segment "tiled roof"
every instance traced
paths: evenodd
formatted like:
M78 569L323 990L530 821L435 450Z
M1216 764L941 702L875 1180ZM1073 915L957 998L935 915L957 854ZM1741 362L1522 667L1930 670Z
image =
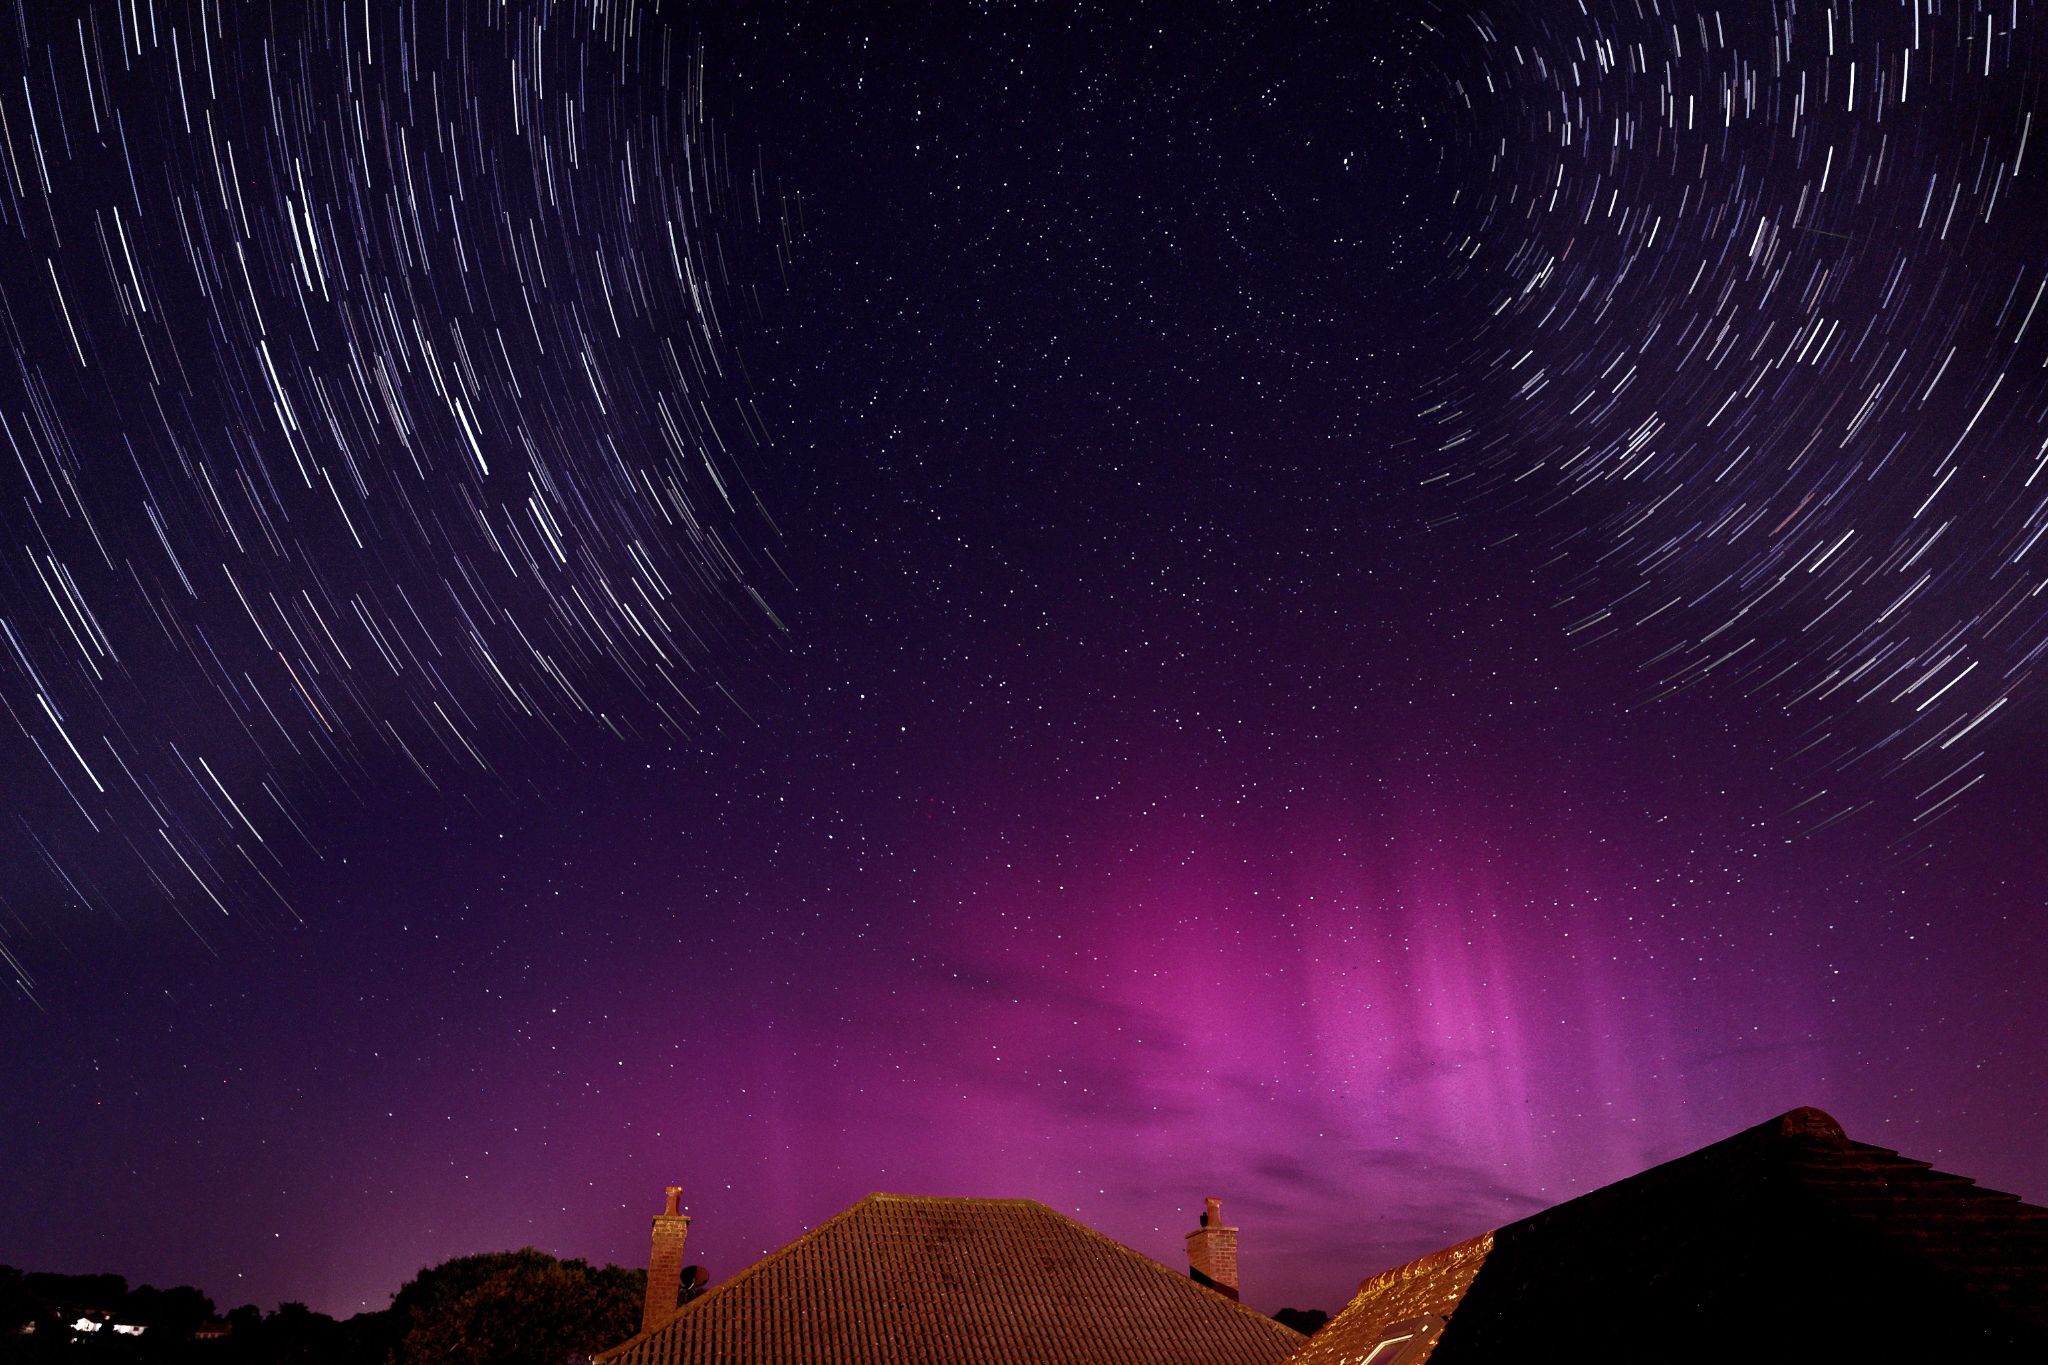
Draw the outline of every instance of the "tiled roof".
M1830 1116L1802 1108L1686 1156L1366 1281L1353 1301L1303 1348L1289 1365L1356 1365L1397 1325L1421 1320L1424 1330L1398 1365L1541 1358L1621 1361L1969 1359L1972 1363L2048 1360L2048 1212L1885 1149L1851 1140Z
M682 1309L665 1324L598 1358L605 1365L777 1365L780 1361L808 1365L920 1365L1276 1365L1304 1341L1297 1333L1033 1201L914 1197L873 1194Z
M1320 1330L1287 1365L1358 1365L1370 1357L1373 1348L1394 1325L1450 1317L1492 1251L1494 1234L1489 1233L1366 1279L1350 1304ZM1423 1340L1400 1365L1408 1365L1426 1358L1434 1344Z

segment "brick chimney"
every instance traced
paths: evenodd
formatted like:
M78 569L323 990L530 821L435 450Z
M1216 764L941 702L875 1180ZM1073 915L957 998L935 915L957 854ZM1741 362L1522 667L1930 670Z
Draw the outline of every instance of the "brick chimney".
M1238 1250L1238 1227L1223 1225L1220 1198L1207 1198L1198 1229L1185 1235L1192 1279L1234 1300L1239 1299Z
M653 1218L648 1273L641 1331L646 1331L665 1324L676 1314L681 1286L684 1248L691 1218L680 1211L681 1186L668 1186L664 1211Z

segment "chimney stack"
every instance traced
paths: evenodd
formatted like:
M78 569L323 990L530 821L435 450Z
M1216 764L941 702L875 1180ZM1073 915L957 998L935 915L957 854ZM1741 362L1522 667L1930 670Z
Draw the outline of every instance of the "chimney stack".
M676 1314L681 1287L684 1248L691 1218L680 1211L681 1186L668 1186L664 1211L653 1218L646 1290L641 1331L648 1331L669 1321Z
M1235 1300L1239 1298L1238 1251L1238 1227L1223 1225L1220 1198L1207 1198L1198 1229L1187 1234L1186 1241L1191 1279Z

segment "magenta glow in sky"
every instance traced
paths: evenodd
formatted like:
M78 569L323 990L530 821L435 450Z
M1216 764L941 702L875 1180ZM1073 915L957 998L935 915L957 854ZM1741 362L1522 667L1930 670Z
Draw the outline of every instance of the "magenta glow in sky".
M1036 1197L1172 1265L1204 1195L1242 1225L1248 1300L1334 1310L1360 1278L1807 1103L1873 1140L2038 1199L2045 1194L2039 837L2043 346L2032 11L1863 4L1779 13L1525 2L1474 18L1456 7L873 15L808 7L514 22L497 9L262 16L164 8L146 35L111 4L27 16L6 41L0 271L7 553L0 557L1 948L12 980L0 1074L0 1260L353 1312L442 1257L522 1245L636 1265L664 1184L685 1185L693 1256L722 1278L872 1190Z

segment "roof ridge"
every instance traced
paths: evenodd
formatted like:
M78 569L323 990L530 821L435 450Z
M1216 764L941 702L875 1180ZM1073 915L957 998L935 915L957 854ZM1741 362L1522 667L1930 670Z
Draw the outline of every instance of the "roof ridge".
M1804 1148L1809 1155L1820 1149L1847 1156L1856 1145L1833 1117L1813 1106L1800 1106L1701 1147L1666 1158L1619 1178L1489 1230L1496 1233L1506 1228L1547 1220L1570 1208L1579 1211L1633 1197L1652 1189L1706 1170L1725 1169L1729 1163L1739 1163L1792 1148Z
M1032 1204L1078 1229L1089 1237L1105 1244L1123 1256L1164 1274L1175 1281L1185 1282L1200 1292L1211 1296L1220 1304L1249 1315L1265 1324L1295 1336L1302 1334L1236 1299L1198 1284L1191 1278L1101 1232L1076 1218L1035 1200L1020 1200L1015 1202Z
M1486 1254L1491 1251L1496 1230L1490 1230L1421 1257L1385 1269L1364 1278L1352 1296L1354 1300L1372 1291L1387 1288L1405 1279L1415 1279L1421 1272L1426 1263L1432 1267L1445 1263L1455 1265L1475 1252L1483 1261Z
M1799 1106L1776 1117L1760 1127L1775 1129L1781 1137L1819 1137L1850 1141L1843 1126L1830 1114L1814 1106Z
M675 1312L655 1326L647 1328L616 1346L592 1357L592 1365L598 1365L618 1357L631 1348L673 1326L686 1315L752 1279L759 1273L778 1263L800 1247L807 1245L832 1226L851 1217L864 1207L891 1196L870 1194L802 1233L796 1238L752 1263L745 1269L678 1307Z
M915 1195L884 1192L875 1192L866 1196L853 1207L873 1201L886 1201L911 1203L993 1205L1030 1205L1040 1207L1047 1207L1038 1201L1025 1198L946 1195Z
M745 1286L864 1211L889 1204L949 1208L977 1207L1035 1211L1121 1258L1186 1289L1196 1297L1188 1302L1212 1304L1227 1318L1234 1313L1249 1325L1255 1323L1281 1341L1305 1340L1296 1330L1234 1299L1203 1286L1167 1266L1043 1202L1027 1198L988 1198L972 1196L919 1196L874 1192L865 1196L676 1310L660 1323L593 1357L593 1365L615 1361L658 1335L680 1327Z
M1790 1358L1893 1358L1899 1341L1946 1348L1960 1329L1987 1360L2036 1362L2048 1324L2048 1211L1927 1162L1851 1138L1822 1110L1796 1109L1478 1236L1375 1274L1294 1360L1324 1365L1363 1358L1389 1326L1426 1312L1449 1320L1460 1349L1480 1355L1533 1334L1573 1329L1594 1357L1627 1356L1643 1334L1664 1332L1672 1320L1707 1322L1738 1312L1787 1343ZM1644 1261L1631 1292L1615 1299L1610 1274L1617 1254ZM1796 1296L1775 1293L1787 1272L1807 1276ZM1895 1299L1875 1318L1867 1310L1873 1291ZM1783 1230L1760 1247L1757 1226Z

